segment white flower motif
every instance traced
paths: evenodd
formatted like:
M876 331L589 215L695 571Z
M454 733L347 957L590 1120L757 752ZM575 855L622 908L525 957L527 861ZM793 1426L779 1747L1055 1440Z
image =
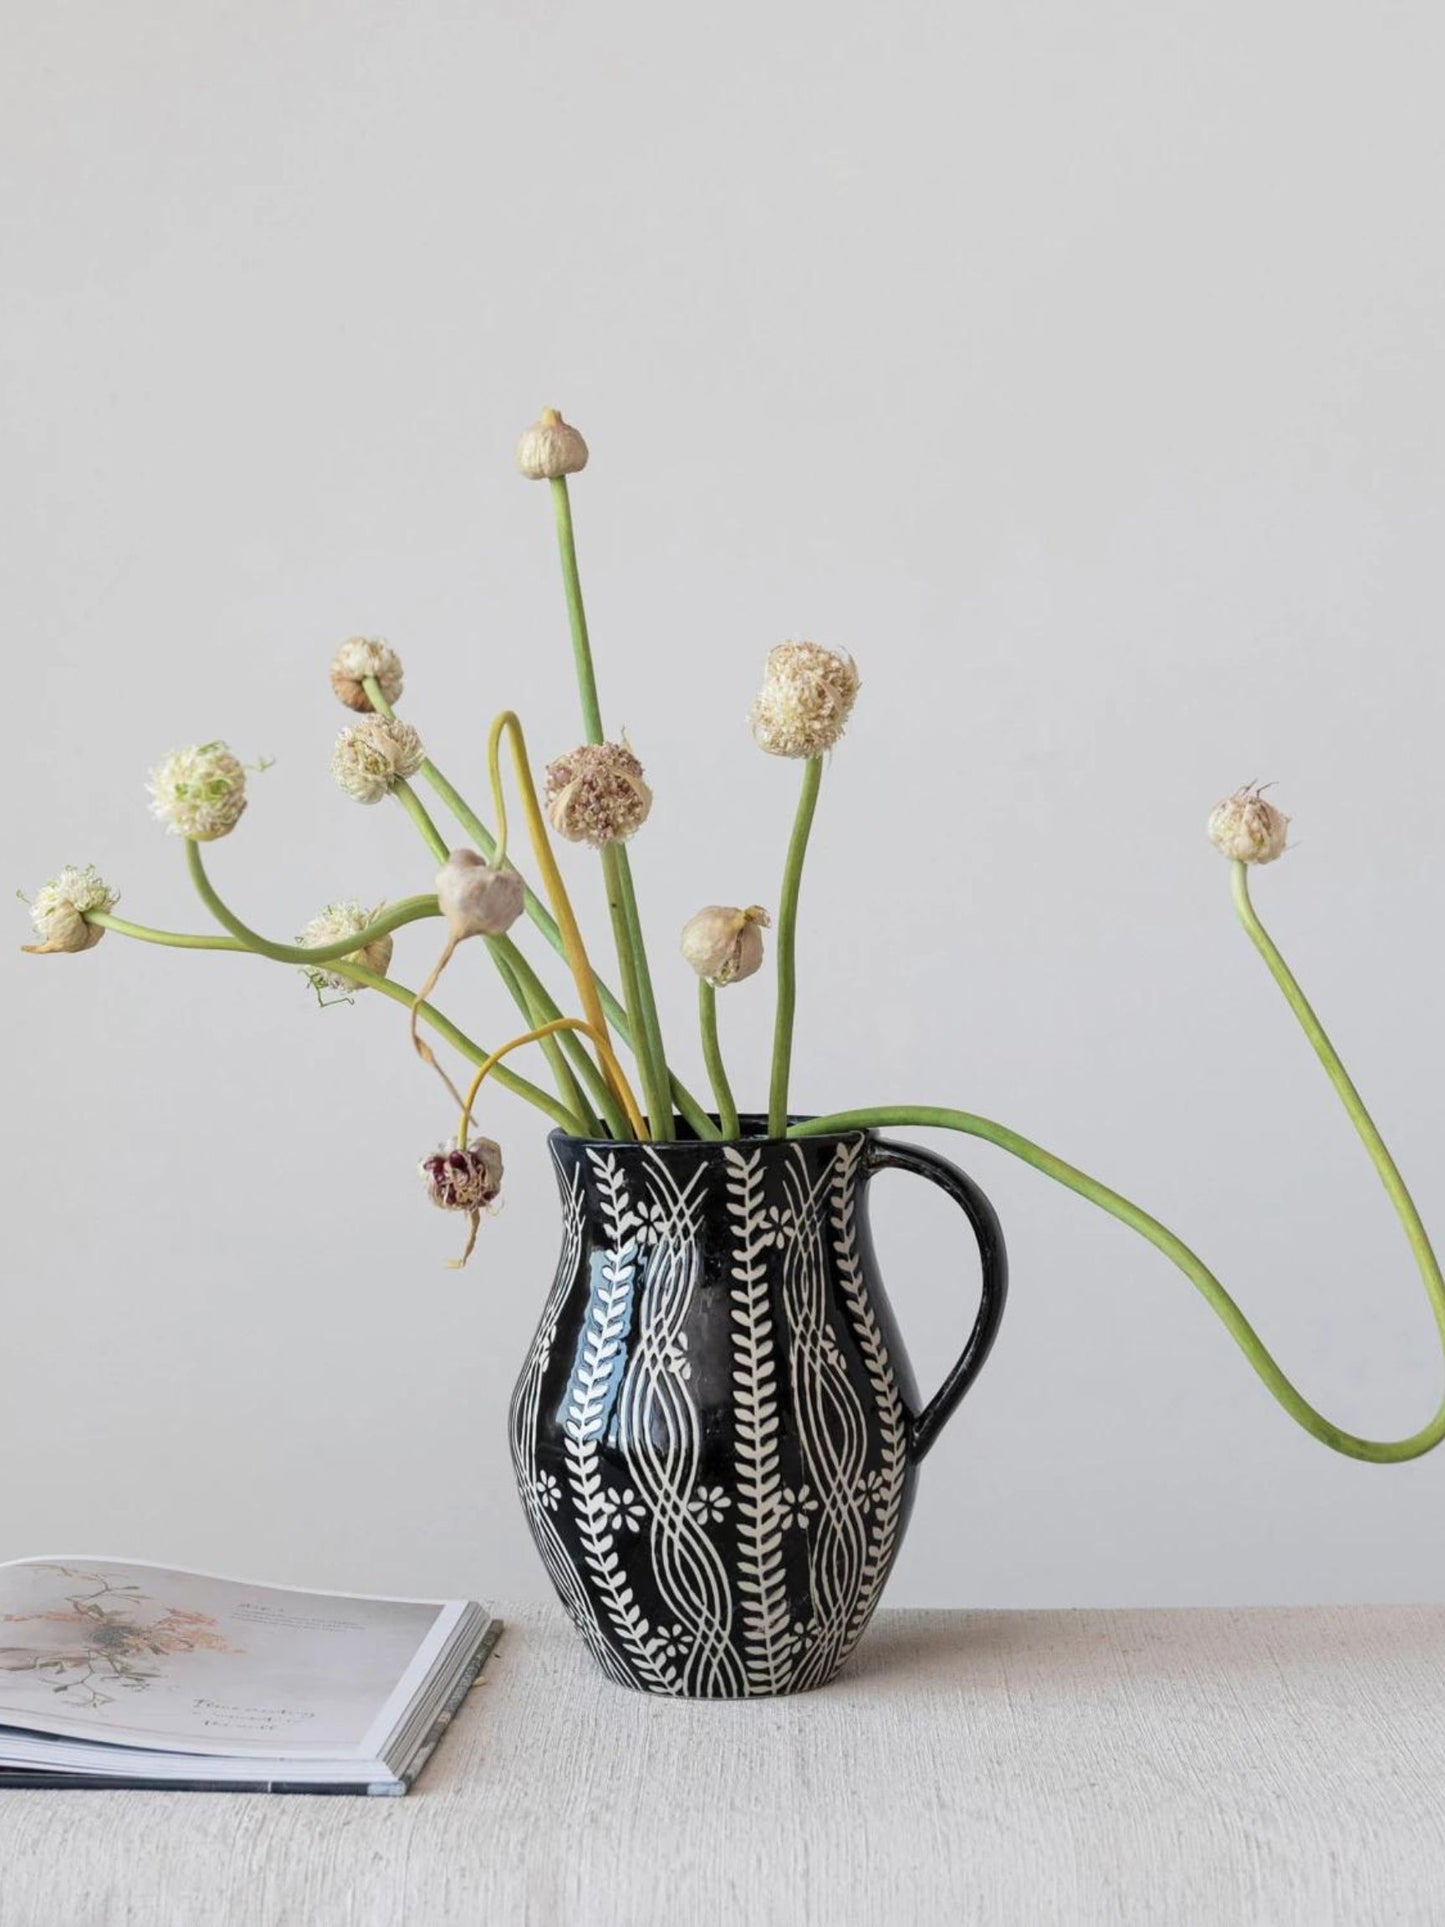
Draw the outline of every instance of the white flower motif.
M659 1626L656 1630L654 1638L654 1649L664 1660L675 1661L680 1657L683 1649L683 1631L678 1625L667 1627Z
M637 1205L634 1215L634 1236L639 1247L647 1248L656 1244L667 1234L668 1214L663 1204L655 1199L642 1199Z
M721 1486L700 1486L688 1504L690 1512L702 1524L721 1523L725 1512L730 1506L731 1501Z
M807 1530L810 1524L811 1515L817 1511L819 1502L811 1492L810 1486L804 1482L797 1490L787 1486L782 1486L777 1502L779 1523L784 1530L792 1529Z
M794 1622L789 1635L790 1646L795 1655L814 1645L819 1635L820 1629L816 1619L810 1619L805 1623L800 1620Z
M560 1485L555 1475L548 1471L541 1471L535 1478L533 1484L536 1496L541 1504L549 1511L557 1511L561 1497Z
M675 1374L682 1382L690 1381L692 1369L687 1353L689 1340L687 1333L679 1333L669 1348L664 1360L666 1368Z
M601 1502L604 1519L608 1527L615 1531L625 1527L633 1531L639 1530L645 1518L645 1511L634 1490L629 1486L620 1491L604 1491Z
M795 1241L797 1233L796 1219L791 1207L773 1205L766 1213L767 1228L762 1241L781 1248Z

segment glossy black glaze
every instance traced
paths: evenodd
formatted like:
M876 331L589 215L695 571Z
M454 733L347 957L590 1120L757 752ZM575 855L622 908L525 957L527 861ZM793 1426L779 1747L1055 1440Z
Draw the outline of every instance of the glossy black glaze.
M1006 1298L1006 1257L995 1213L968 1177L932 1153L854 1133L777 1143L751 1118L738 1144L585 1142L552 1134L564 1219L562 1259L510 1409L513 1460L530 1527L565 1607L610 1678L652 1693L702 1697L770 1695L821 1685L837 1671L868 1624L896 1555L912 1505L918 1463L986 1360ZM969 1216L984 1264L981 1308L967 1347L923 1409L879 1276L866 1214L867 1180L886 1167L912 1171L940 1185Z

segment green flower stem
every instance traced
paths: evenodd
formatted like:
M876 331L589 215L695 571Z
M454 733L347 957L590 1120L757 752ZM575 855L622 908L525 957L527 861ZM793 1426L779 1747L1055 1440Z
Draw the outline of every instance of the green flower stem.
M581 1123L589 1136L601 1137L603 1127L586 1100L576 1077L558 1042L556 1033L538 1039L551 1069L560 1097L569 1110ZM528 1030L536 1030L547 1020L534 1007L533 1001L503 948L506 938L485 939L495 968L527 1023Z
M669 1077L645 943L627 851L620 843L604 848L608 899L614 907L614 934L625 987L635 981L636 992L626 998L632 1021L632 1045L643 1083L651 1135L658 1142L673 1138L673 1116ZM585 733L589 744L603 744L605 736L579 573L569 492L565 476L551 480L555 525Z
M146 943L185 949L227 951L254 954L248 946L235 937L210 934L171 932L137 924L108 913L87 912L84 918L86 922L130 939ZM349 943L348 951L355 946Z
M450 853L447 843L412 787L405 779L399 777L394 780L391 792L402 805L424 838L437 861L444 865Z
M1162 1252L1189 1278L1221 1320L1271 1394L1307 1433L1339 1453L1369 1463L1398 1463L1425 1455L1445 1438L1445 1399L1431 1421L1407 1438L1377 1442L1346 1432L1324 1417L1292 1384L1229 1293L1204 1263L1172 1232L1135 1204L1006 1127L969 1113L930 1107L895 1106L841 1113L793 1126L787 1136L799 1138L873 1127L920 1126L950 1129L988 1141L1019 1158L1123 1222ZM1243 865L1236 865L1233 886L1239 918L1282 990L1352 1120L1391 1199L1414 1254L1443 1345L1445 1341L1445 1283L1423 1224L1396 1166L1321 1024L1253 909Z
M495 860L496 840L435 763L429 757L421 764L421 773L490 863ZM700 1139L716 1142L720 1133L698 1100L677 1076L669 1070L668 1078L675 1107ZM555 953L566 957L561 933L546 904L529 885L524 885L526 913ZM636 1057L630 1013L622 1000L598 977L598 994L609 1021ZM396 713L372 677L363 683L376 712L391 717Z
M309 964L331 963L349 956L408 923L440 916L436 896L414 896L390 905L354 936L312 947L296 946L294 959ZM105 913L88 913L85 921L133 939L175 947L205 949L254 949L253 943L203 934L187 934L158 931Z
M724 1064L719 1041L715 986L704 978L699 978L699 1014L702 1048L711 1086L717 1106L724 1140L736 1140L740 1134L738 1112Z
M769 1136L783 1137L787 1126L789 1084L796 1000L796 924L802 873L822 775L822 757L813 757L804 764L803 781L785 863L777 926L776 951L777 996L769 1107Z
M235 936L172 932L141 925L102 912L88 913L86 921L133 940L183 949L227 951L268 958L277 946L261 947ZM398 1004L411 1008L414 993L402 985L361 966L350 965L328 955L333 945L324 950L304 950L303 956L309 963L326 954L337 972L358 985L374 989ZM540 1088L501 1066L494 1074L502 1085L546 1113L564 1129L575 1134L579 1120ZM418 1008L419 1015L463 1056L479 1066L490 1054L461 1031L434 1006L424 1001Z
M572 637L576 673L587 740L594 745L605 741L596 679L580 582L568 484L564 476L553 479L550 484L559 553Z
M581 1035L575 1031L564 1030L556 1033L556 1038L581 1076L610 1134L622 1140L631 1137L630 1127L605 1077L588 1051ZM507 938L493 940L500 946L537 1014L533 1029L559 1019L563 1013L520 949Z
M583 1096L555 1038L550 1036L541 1040L560 1096L572 1112L600 1137L601 1127ZM436 825L408 782L398 777L393 785L393 793L411 818L437 861L445 865L450 853ZM515 967L515 947L508 943L505 950L499 948L497 940L488 940L488 948L502 981L529 1029L536 1028L541 1019L534 1014L530 998L524 990Z
M619 962L628 999L634 1053L640 1069L651 1137L655 1141L669 1141L674 1137L671 1092L651 982L646 977L639 914L625 851L618 843L608 843L601 851L607 894Z

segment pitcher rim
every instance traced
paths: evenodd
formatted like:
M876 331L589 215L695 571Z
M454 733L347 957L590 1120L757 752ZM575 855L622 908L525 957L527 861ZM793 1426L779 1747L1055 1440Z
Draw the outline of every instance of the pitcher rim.
M872 1140L878 1135L872 1128L857 1127L795 1140L772 1138L768 1133L768 1116L764 1113L739 1113L740 1136L715 1140L697 1138L684 1118L674 1117L673 1124L678 1136L663 1142L584 1136L556 1127L548 1133L548 1145L563 1145L579 1149L601 1149L632 1152L651 1151L663 1154L718 1152L730 1146L756 1148L784 1145L788 1142L836 1146L843 1143ZM788 1114L787 1127L811 1122L816 1114ZM720 1117L709 1112L710 1121L720 1127Z

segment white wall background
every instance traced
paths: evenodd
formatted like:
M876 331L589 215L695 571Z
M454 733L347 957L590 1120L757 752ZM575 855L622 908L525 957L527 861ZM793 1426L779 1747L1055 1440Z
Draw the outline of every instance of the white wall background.
M1440 732L1445 420L1440 9L1428 4L766 4L249 2L74 1L7 12L4 874L31 889L65 861L97 861L141 921L202 928L176 845L147 819L142 774L167 749L216 735L278 759L212 870L243 915L286 937L328 897L424 890L431 867L400 811L359 809L330 784L329 652L349 632L387 634L407 659L409 708L441 763L481 799L485 724L514 704L544 755L578 737L546 497L511 473L513 438L543 403L560 404L593 443L574 501L608 713L643 753L659 804L635 851L668 1031L692 1066L693 981L673 956L676 927L703 900L774 901L797 771L753 750L743 720L766 646L801 633L853 649L866 677L855 726L829 772L806 892L796 1103L953 1102L1009 1121L1157 1210L1217 1266L1305 1388L1343 1423L1392 1435L1422 1423L1440 1390L1432 1323L1384 1198L1306 1047L1238 929L1202 816L1242 779L1278 777L1299 846L1256 890L1435 1222L1445 1227ZM380 1002L320 1013L288 969L107 941L83 959L26 958L20 905L6 953L1 1555L100 1547L342 1586L545 1595L506 1466L503 1408L553 1262L554 1212L540 1120L503 1097L487 1113L509 1153L508 1203L464 1276L444 1270L458 1227L426 1207L412 1169L451 1117ZM1229 1602L1442 1597L1445 1458L1390 1471L1340 1461L1289 1426L1186 1282L1132 1235L1000 1154L957 1140L1008 1225L1015 1297L995 1359L928 1465L894 1603ZM952 1208L904 1178L878 1182L878 1237L921 1378L936 1380L969 1318ZM722 1005L737 1081L762 1094L770 997L763 978ZM469 955L449 981L455 1013L484 1038L507 1030L501 995ZM397 974L425 974L434 928L398 943Z

